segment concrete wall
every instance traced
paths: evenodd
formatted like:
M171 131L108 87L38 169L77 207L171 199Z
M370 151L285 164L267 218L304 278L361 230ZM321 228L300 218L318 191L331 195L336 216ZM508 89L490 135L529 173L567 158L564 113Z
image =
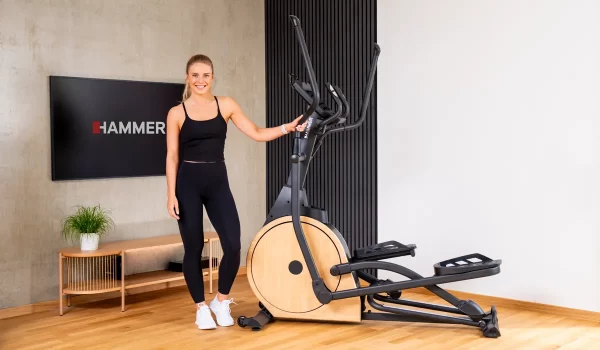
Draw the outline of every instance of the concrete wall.
M503 261L502 272L496 276L444 285L449 288L496 296L600 312L599 264L600 192L600 72L599 68L600 2L590 1L537 0L533 1L414 1L380 0L378 4L378 41L382 48L378 77L379 209L379 241L394 239L419 246L416 259L398 258L399 262L427 275L433 274L432 264L453 257L478 252Z
M204 53L213 58L217 80L214 93L235 97L251 119L262 126L265 120L264 71L264 5L262 0L196 1L192 0L166 1L107 0L102 1L36 1L0 0L0 158L0 296L0 309L58 298L57 249L66 245L59 237L61 217L74 211L74 206L98 203L112 211L117 227L105 240L115 240L147 237L178 232L176 222L168 216L166 209L166 178L160 177L56 182L50 181L50 147L48 75L59 75L169 82L183 82L187 58L196 53ZM264 144L253 142L231 125L225 152L232 189L238 205L242 227L243 266L248 245L265 217L264 192ZM160 258L146 267L164 263Z

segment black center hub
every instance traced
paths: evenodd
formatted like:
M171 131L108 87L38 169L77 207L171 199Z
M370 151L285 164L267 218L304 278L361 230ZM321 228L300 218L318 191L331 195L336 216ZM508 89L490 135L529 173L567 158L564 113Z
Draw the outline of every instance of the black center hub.
M301 273L303 269L303 266L299 261L295 260L289 263L289 270L292 274L297 275Z

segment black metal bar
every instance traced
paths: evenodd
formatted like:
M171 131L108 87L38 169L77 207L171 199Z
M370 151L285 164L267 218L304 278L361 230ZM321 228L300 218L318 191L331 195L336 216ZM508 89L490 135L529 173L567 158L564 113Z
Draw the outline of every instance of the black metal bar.
M435 276L386 284L334 292L332 294L332 299L335 300L378 293L389 292L420 287L430 286L432 285L460 281L478 278L485 277L497 274L500 272L499 266L485 270L481 270L453 275L439 276ZM363 268L373 268L393 271L397 268L404 268L404 267L392 264L387 268L377 267L376 263L383 263L381 262L364 262L364 264L369 264Z
M405 316L409 319L406 320L413 322L441 323L460 324L480 327L482 323L468 319L449 316L403 309L394 307L385 306L375 302L372 295L367 297L370 306L378 310L392 313Z
M418 315L410 315L393 313L381 312L364 312L360 315L362 320L386 321L397 322L409 322L432 323L438 323L461 324L465 323L459 322L449 322L426 317ZM466 324L473 327L477 325L471 324Z
M389 297L384 297L380 295L376 294L373 295L374 299L384 302L392 303L396 304L416 307L428 309L438 311L447 312L457 314L464 315L464 313L457 309L440 305L426 303L414 301L403 299L396 299Z
M309 80L313 90L313 99L312 103L309 107L305 112L302 118L299 122L300 125L309 118L315 110L318 105L320 101L320 94L319 89L311 59L308 50L305 40L300 20L295 15L290 15L289 17L292 22L294 26L301 49L302 55L304 59L305 66L308 72Z
M308 267L311 278L314 281L318 280L320 277L314 260L305 237L300 220L300 200L299 196L300 190L300 163L302 155L299 154L299 139L297 136L294 140L294 154L297 158L292 160L292 169L291 173L292 181L292 188L291 192L292 198L291 202L292 210L292 217L294 230L300 247L307 267Z
M354 271L368 269L372 268L377 269L381 269L390 271L398 273L410 278L414 279L418 278L422 278L421 276L409 269L401 265L395 264L389 262L375 261L359 261L357 262L353 262L340 264L333 266L330 270L332 275L336 276L349 273Z
M436 285L430 286L424 286L424 287L444 300L453 306L457 307L461 301L461 300L451 294L440 287ZM370 283L374 283L378 281L378 279L370 274L365 272L359 269L357 272L358 277ZM406 277L419 279L423 278L422 276L413 271L409 270L412 274L413 277L407 276Z
M341 115L343 111L343 106L341 98L340 100L340 95L338 92L339 90L334 87L329 83L327 83L328 92L333 96L334 100L336 103L337 108L335 109L335 113L333 114L328 118L323 121L323 124L327 125L337 118ZM347 101L345 101L346 103L347 105Z
M357 272L357 276L362 279L369 283L374 283L378 281L378 279L369 273L359 270Z
M440 287L436 285L431 285L433 286L425 286L423 287L427 289L449 303L454 306L457 307L461 301L461 300L456 297Z
M362 261L336 265L331 270L332 275L341 274L364 269L379 269L386 270L398 273L415 281L410 282L394 282L385 286L393 285L398 286L406 285L406 287L401 287L395 290L414 288L417 287L424 287L456 307L462 301L435 284L445 283L483 277L491 276L499 273L501 268L497 267L452 275L434 276L426 278L415 272L403 266L387 262L377 261ZM395 291L392 289L375 291L367 294ZM430 282L419 284L416 280L426 280ZM443 278L448 277L448 279Z

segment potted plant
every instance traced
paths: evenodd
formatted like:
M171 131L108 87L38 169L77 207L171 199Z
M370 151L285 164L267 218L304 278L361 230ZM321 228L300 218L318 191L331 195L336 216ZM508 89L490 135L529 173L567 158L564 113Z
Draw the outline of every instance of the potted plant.
M99 205L91 207L87 206L79 206L77 212L64 218L61 233L64 240L74 243L79 243L82 251L90 251L97 250L100 237L105 234L114 227L114 223L107 211L103 210Z

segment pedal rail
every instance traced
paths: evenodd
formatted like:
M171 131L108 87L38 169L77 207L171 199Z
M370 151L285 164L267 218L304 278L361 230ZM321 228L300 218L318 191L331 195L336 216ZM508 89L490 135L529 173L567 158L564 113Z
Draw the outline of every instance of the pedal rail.
M335 265L329 270L333 276L337 276L355 271L367 269L378 269L390 271L398 273L412 279L408 281L395 282L387 284L364 287L348 290L331 292L332 300L336 300L353 297L409 289L459 281L491 276L500 273L500 269L499 265L484 269L454 274L439 276L424 277L418 278L419 275L403 266L387 262L377 261L362 261Z
M385 297L378 294L374 294L374 299L381 301L403 305L424 308L432 310L447 312L469 316L473 320L477 321L482 319L486 314L479 305L470 300L463 300L458 298L442 288L436 285L422 286L454 307L453 308L441 305L424 303L405 299L401 299L402 291L390 291L386 292L390 297ZM382 280L378 279L366 272L362 271L357 271L358 277L373 285L389 284L394 282L390 280ZM406 274L405 276L412 279L421 279L425 278L410 270L411 274Z
M367 298L368 302L373 308L378 310L403 316L404 321L413 322L442 323L460 324L481 327L485 327L485 321L475 321L465 317L459 317L449 316L425 312L405 309L383 305L374 301L373 295L369 295Z
M474 320L463 317L457 317L424 312L405 309L383 305L375 302L373 294L367 297L369 303L373 308L382 312L378 313L374 313L369 310L361 313L361 319L366 320L393 321L408 322L438 323L451 324L459 324L476 327L480 329L485 337L490 338L497 338L501 336L499 328L496 308L492 306L491 311L478 320Z

